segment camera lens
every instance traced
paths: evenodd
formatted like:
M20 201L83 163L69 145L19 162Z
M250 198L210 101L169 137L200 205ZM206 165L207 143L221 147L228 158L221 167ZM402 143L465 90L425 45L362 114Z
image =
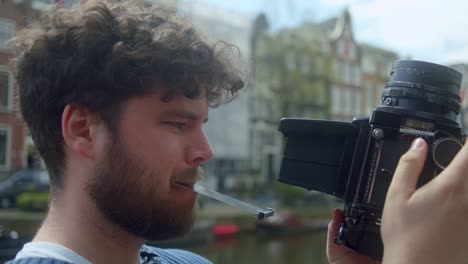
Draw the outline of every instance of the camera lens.
M436 64L421 61L409 60L397 60L392 66L389 83L388 81L382 94L382 105L378 108L385 111L398 112L447 123L455 123L460 110L460 99L459 92L462 78L462 74L451 68Z

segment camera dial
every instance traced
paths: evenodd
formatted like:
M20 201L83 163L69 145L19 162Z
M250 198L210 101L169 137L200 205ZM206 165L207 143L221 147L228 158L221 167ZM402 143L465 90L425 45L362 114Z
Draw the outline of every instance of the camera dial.
M433 145L432 157L435 163L440 169L445 169L463 146L460 142L453 138L448 137L444 137L437 140Z

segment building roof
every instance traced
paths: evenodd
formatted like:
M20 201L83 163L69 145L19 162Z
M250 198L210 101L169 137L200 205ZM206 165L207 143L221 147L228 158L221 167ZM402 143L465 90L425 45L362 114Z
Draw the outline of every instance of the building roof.
M333 17L317 24L315 24L316 28L322 32L328 35L332 33L336 25L337 21L337 17Z
M346 7L339 15L335 17L330 18L322 22L316 24L316 26L319 30L325 34L332 40L337 40L343 34L346 24L350 23L350 29L352 32L351 17L349 10Z

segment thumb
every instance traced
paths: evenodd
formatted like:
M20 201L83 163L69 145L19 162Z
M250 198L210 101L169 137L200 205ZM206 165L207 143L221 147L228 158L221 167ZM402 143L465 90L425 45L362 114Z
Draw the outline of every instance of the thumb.
M329 247L330 246L337 246L334 242L334 240L338 235L340 227L345 221L342 211L339 209L335 208L333 211L332 216L332 220L329 225L328 228L327 239Z
M417 182L420 174L424 166L427 154L427 144L422 138L418 138L414 140L409 150L401 157L397 167L394 174L392 181L387 194L387 199L391 199L400 198L407 199L413 194L416 189Z
M342 211L339 209L335 209L333 212L333 217L332 222L328 225L327 242L327 256L330 264L341 258L345 255L349 253L350 250L343 246L338 245L334 243L334 240L338 235L341 224L345 221Z

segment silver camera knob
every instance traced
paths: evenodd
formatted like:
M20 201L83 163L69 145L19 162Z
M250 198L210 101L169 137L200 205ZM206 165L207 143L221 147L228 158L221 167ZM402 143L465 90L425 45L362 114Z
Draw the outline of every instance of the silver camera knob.
M463 146L462 143L453 138L445 137L446 138L441 138L436 141L433 145L432 157L436 165L441 169L445 169L450 163L459 151Z

